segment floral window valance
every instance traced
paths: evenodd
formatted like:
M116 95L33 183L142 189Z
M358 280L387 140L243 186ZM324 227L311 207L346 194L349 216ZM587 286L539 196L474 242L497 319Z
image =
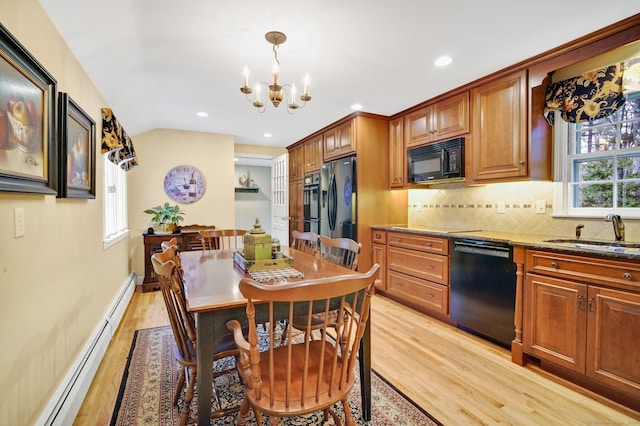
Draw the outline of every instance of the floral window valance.
M576 77L550 84L547 90L544 111L544 116L550 125L554 125L554 111L559 110L563 120L572 123L581 123L605 117L614 113L625 103L625 94L640 90L640 57L633 59L588 72Z
M126 172L138 164L132 141L113 114L111 108L102 108L102 135L101 152L107 154L109 160L121 167Z

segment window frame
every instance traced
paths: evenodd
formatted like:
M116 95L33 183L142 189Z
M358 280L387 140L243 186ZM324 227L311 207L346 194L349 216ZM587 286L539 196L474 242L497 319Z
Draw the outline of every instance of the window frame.
M127 179L126 171L108 159L108 154L102 154L103 160L103 189L104 193L103 224L103 245L105 249L126 238L129 232L128 220Z
M562 121L560 111L555 111L555 124L552 136L553 140L554 188L553 217L602 218L613 211L617 214L632 219L640 219L640 208L636 207L573 207L573 194L574 183L572 176L575 155L570 151L574 143L575 133L574 124ZM617 149L606 152L597 152L580 155L580 159L596 158L613 158L622 154L635 153L640 153L640 147L629 149ZM640 98L640 91L628 97L635 99Z

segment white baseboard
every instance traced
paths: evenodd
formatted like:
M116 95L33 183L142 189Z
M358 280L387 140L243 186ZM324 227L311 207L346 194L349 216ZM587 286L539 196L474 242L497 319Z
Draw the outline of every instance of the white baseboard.
M130 301L136 285L136 273L131 273L124 283L121 289L83 348L35 424L39 426L64 426L72 424L86 395L111 339L119 324Z

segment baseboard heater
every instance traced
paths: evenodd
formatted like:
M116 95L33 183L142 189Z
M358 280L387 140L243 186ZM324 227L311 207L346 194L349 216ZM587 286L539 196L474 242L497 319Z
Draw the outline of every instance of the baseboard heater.
M76 416L85 397L110 342L119 324L130 301L136 285L136 273L131 273L124 283L121 289L109 308L105 316L99 323L91 336L45 408L35 424L39 426L60 426L73 424Z

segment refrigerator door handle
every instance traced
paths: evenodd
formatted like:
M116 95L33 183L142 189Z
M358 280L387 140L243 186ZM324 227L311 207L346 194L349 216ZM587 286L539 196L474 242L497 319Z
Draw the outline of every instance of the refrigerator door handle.
M328 215L329 227L330 231L335 231L337 210L337 186L336 182L335 175L332 174L330 178L329 190L328 199Z

